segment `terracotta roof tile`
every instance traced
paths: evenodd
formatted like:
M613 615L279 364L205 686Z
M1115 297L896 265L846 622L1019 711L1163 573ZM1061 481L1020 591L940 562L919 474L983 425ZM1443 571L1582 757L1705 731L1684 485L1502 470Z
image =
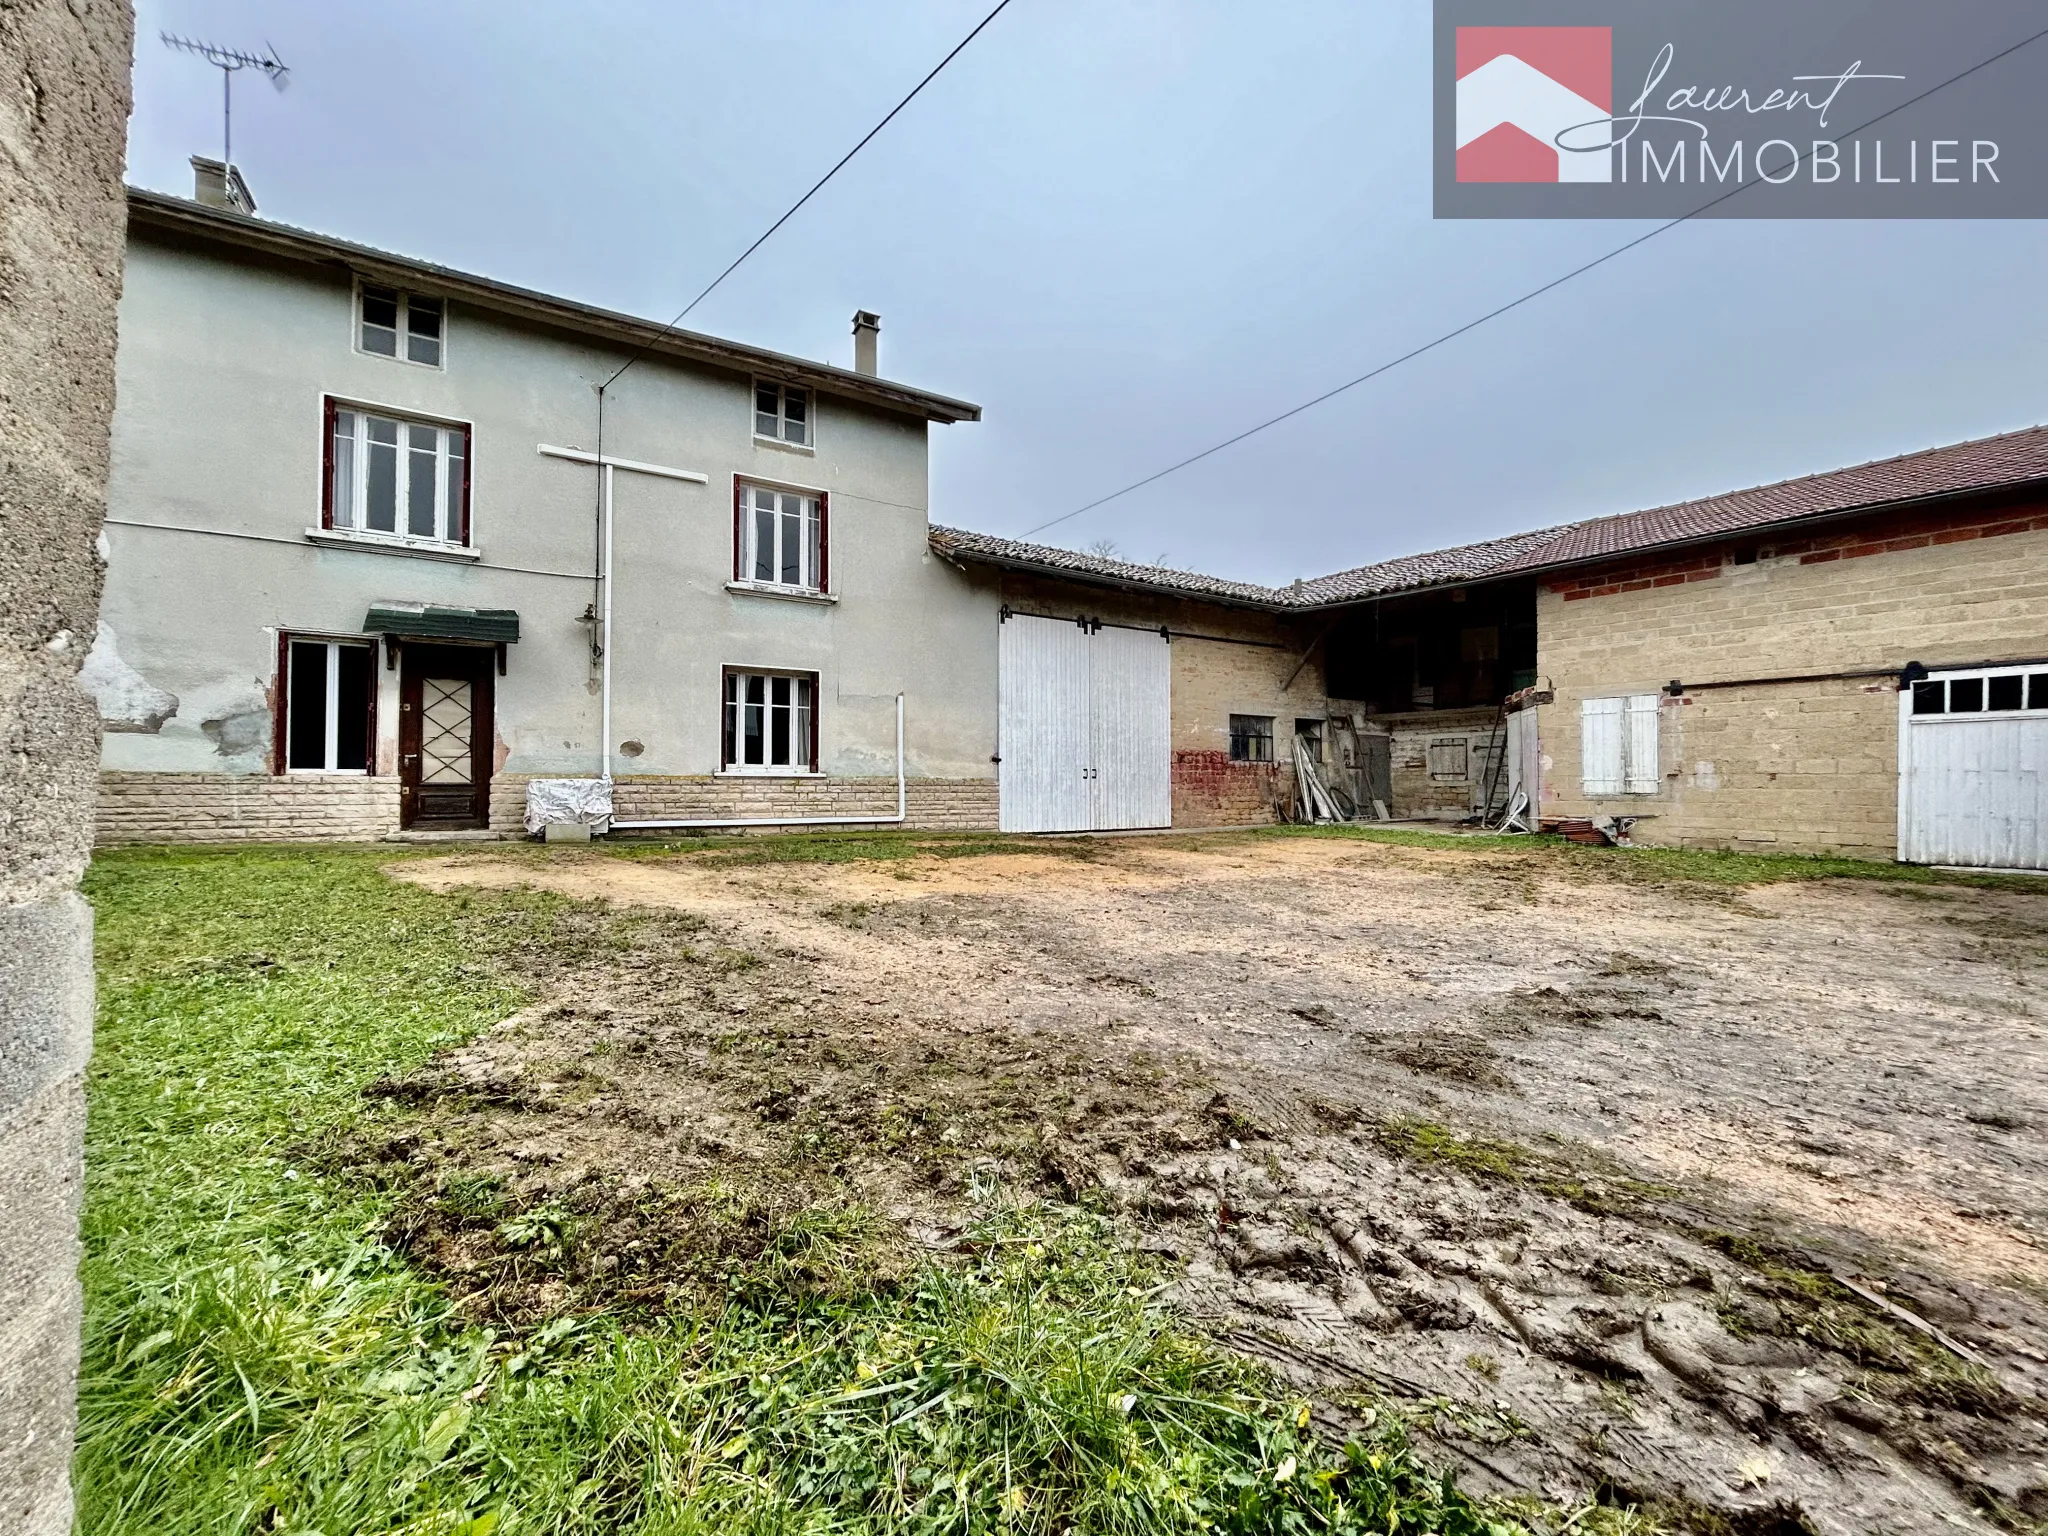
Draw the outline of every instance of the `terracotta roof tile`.
M1437 586L1583 563L1823 516L2048 480L2048 426L2034 428L1638 512L1621 514L1392 559L1277 588L1137 564L934 525L932 547L952 557L1153 590L1282 610L1320 607Z

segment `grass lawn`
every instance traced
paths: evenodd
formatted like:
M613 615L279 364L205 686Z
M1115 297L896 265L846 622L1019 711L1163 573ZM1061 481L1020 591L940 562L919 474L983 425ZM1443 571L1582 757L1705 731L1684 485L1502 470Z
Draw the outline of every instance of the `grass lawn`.
M778 1265L827 1266L870 1216L792 1222L717 1307L654 1320L563 1313L514 1338L476 1326L380 1239L391 1196L325 1168L316 1148L366 1116L404 1113L361 1092L473 1034L527 1001L508 958L527 946L604 944L606 918L536 893L441 897L384 876L391 850L256 849L111 852L96 862L86 886L99 917L100 1018L89 1092L85 1357L76 1481L85 1536L210 1536L246 1532L389 1536L730 1532L1515 1532L1549 1529L1560 1515L1480 1506L1414 1464L1393 1418L1341 1451L1314 1438L1307 1411L1262 1373L1190 1335L1158 1301L1160 1276L1093 1213L986 1197L981 1225L961 1254L865 1287L778 1286ZM840 840L814 840L798 857L862 857ZM1579 1511L1573 1531L1616 1530L1609 1511ZM772 857L768 840L750 840L728 857Z

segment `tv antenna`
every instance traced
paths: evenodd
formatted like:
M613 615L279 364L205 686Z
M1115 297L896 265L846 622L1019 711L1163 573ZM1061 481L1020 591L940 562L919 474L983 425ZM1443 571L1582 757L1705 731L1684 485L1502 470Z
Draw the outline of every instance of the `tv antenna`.
M255 69L266 75L275 89L282 93L288 82L289 68L277 57L275 49L266 42L264 55L259 56L163 32L159 38L168 47L198 56L223 72L223 164L232 165L231 141L232 81L237 72L246 68Z

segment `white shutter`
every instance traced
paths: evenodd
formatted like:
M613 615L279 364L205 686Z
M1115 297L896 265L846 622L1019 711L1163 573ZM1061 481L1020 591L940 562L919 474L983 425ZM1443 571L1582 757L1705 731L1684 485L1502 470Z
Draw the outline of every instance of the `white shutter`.
M1660 789L1659 720L1659 695L1629 696L1625 701L1624 732L1623 792L1633 794L1654 794Z
M1171 648L1167 637L1158 632L1106 626L1091 637L1091 693L1093 826L1102 829L1165 827L1171 823L1171 727L1170 704Z
M1583 699L1581 706L1581 758L1582 792L1589 796L1615 795L1623 792L1623 700L1619 698Z

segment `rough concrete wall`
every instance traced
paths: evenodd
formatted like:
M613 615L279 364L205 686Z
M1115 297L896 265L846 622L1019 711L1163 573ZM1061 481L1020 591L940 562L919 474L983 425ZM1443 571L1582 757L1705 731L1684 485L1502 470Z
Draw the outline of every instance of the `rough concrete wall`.
M0 1314L0 1527L23 1536L57 1536L72 1529L70 1472L80 1300L76 1275L83 1118L82 1075L89 1049L93 998L90 915L74 888L89 855L100 723L74 678L94 634L102 568L95 550L104 504L125 207L121 183L133 28L128 5L104 0L0 0L0 549L0 841Z
M1896 850L1897 695L1889 679L1851 679L1692 693L1659 705L1660 787L1656 793L1593 798L1582 794L1579 705L1586 698L1656 692L1672 678L1694 683L2020 657L2048 656L2048 508L1955 512L1778 548L1740 566L1713 550L1661 568L1600 572L1539 594L1540 670L1557 697L1540 711L1544 815L1650 815L1635 831L1644 842L1701 846L1745 846L1890 858Z

